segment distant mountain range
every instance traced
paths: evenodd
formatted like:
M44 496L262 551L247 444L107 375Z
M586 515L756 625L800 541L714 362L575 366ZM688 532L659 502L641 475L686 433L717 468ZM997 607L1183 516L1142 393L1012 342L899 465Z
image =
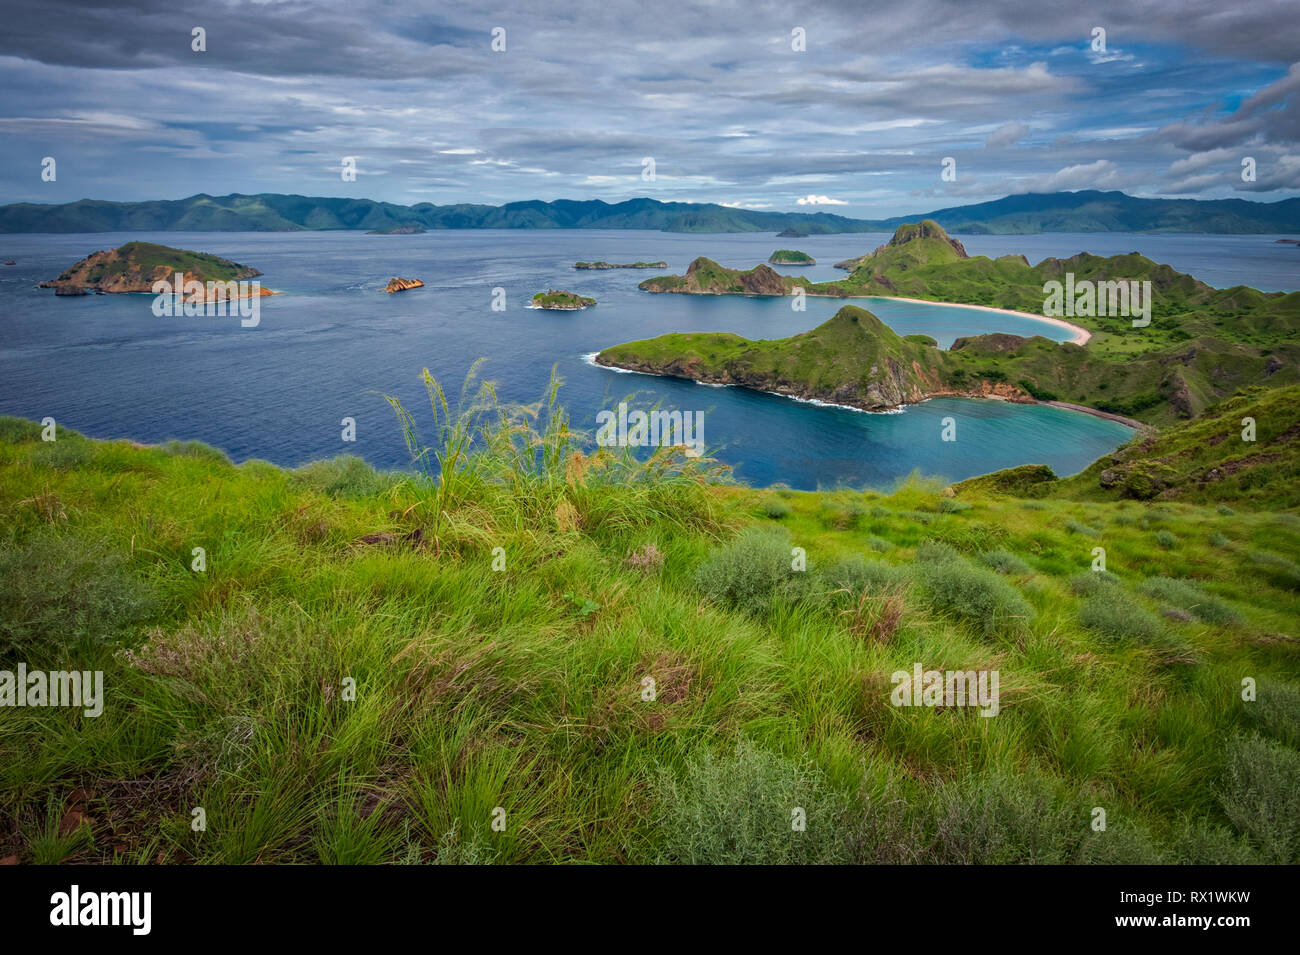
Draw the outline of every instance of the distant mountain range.
M1044 232L1184 232L1249 234L1300 233L1300 197L1267 203L1237 199L1201 200L1135 198L1120 192L1081 191L1007 196L999 200L880 220L853 219L828 213L782 213L640 198L612 204L599 200L522 201L502 205L421 203L409 206L371 200L274 194L213 196L202 194L183 199L128 202L85 200L61 204L18 203L0 206L0 233L74 233L109 232L362 230L382 232L454 229L615 229L699 233L738 232L780 232L788 236L866 232L892 232L901 224L930 218L952 232L971 234L1028 234Z

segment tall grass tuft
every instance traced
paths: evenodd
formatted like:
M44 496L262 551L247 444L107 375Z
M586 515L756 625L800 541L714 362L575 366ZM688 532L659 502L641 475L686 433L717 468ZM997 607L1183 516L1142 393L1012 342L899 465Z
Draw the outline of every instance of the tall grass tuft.
M504 524L518 529L539 528L586 532L624 530L665 520L683 526L713 529L719 526L719 505L704 485L727 480L728 469L705 457L691 458L679 447L659 447L641 461L630 448L601 448L586 454L587 434L572 428L568 414L557 399L562 382L554 368L542 399L532 404L513 404L500 401L494 384L478 377L481 358L470 367L454 407L442 386L426 368L422 374L432 413L432 440L425 444L414 416L394 395L385 397L396 413L419 484L431 492L431 536L436 552L442 549L457 507L468 504L494 512Z

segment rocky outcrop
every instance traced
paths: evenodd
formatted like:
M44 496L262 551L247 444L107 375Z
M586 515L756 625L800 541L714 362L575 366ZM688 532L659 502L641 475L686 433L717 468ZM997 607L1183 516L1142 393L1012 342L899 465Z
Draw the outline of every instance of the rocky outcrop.
M413 279L398 277L393 277L389 282L385 290L389 294L421 287L425 284L420 279Z
M746 293L758 295L783 295L787 294L785 282L777 272L765 264L759 266L752 270L738 274L737 279L741 287Z

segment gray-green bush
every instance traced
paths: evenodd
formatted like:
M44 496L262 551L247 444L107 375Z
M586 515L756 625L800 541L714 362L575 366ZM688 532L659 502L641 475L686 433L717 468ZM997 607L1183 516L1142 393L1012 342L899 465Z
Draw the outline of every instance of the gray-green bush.
M1265 862L1279 864L1300 863L1300 752L1256 735L1236 734L1229 743L1224 783L1218 797L1229 820L1259 848Z
M1242 616L1223 601L1207 593L1196 582L1160 576L1147 579L1139 588L1141 592L1174 608L1191 614L1205 622L1218 625L1235 625L1242 622Z
M732 754L717 756L705 747L688 756L684 773L676 775L662 769L655 783L658 811L655 817L657 862L700 865L787 864L821 864L845 861L847 854L844 820L848 799L830 787L818 769L741 740ZM804 812L804 831L795 830L793 814L797 808Z

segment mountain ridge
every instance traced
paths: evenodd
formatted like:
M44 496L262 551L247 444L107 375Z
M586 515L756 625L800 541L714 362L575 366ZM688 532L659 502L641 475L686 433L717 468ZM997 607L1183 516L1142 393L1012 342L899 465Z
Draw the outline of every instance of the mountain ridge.
M0 206L0 234L159 231L268 231L387 230L416 226L429 230L464 229L621 229L695 233L770 232L796 236L894 231L901 225L927 219L961 234L1035 234L1045 232L1197 232L1219 234L1300 234L1300 197L1267 203L1241 199L1192 200L1138 198L1121 193L1085 190L1076 192L1024 193L986 202L876 220L855 219L830 213L772 212L734 208L712 203L668 202L642 197L611 203L604 200L525 200L496 206L476 203L404 205L368 199L268 193L215 196L203 193L181 199L126 202L86 199L57 204L22 202Z

